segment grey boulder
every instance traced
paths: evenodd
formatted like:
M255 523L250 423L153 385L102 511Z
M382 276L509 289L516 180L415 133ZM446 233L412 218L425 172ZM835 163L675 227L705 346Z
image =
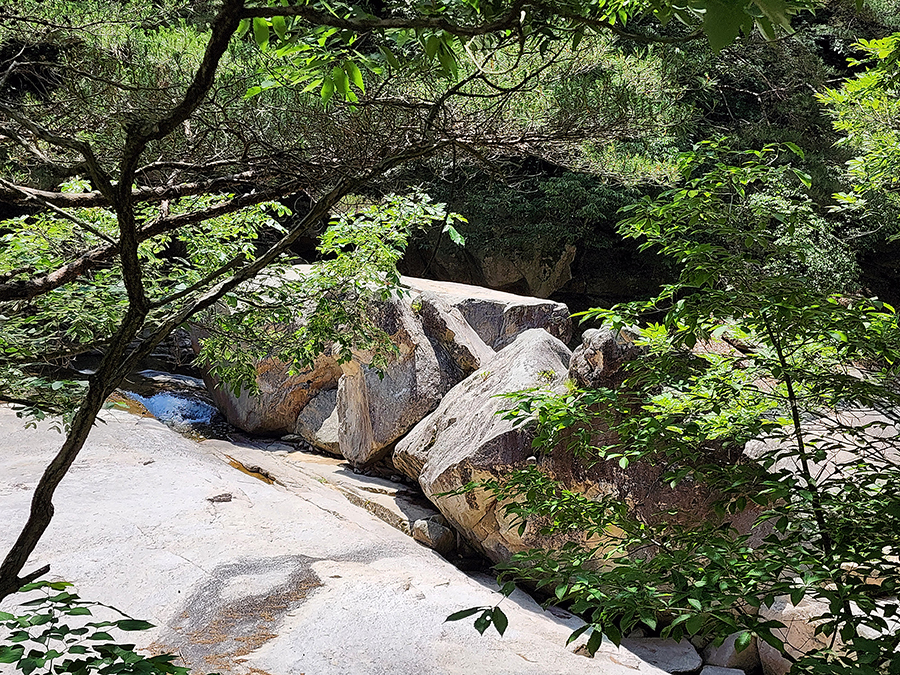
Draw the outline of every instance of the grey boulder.
M523 296L471 285L407 277L402 277L400 282L417 292L433 292L459 311L464 319L476 332L487 345L496 350L502 349L524 331L533 328L541 328L567 344L572 337L572 327L568 308L563 303L532 297Z
M497 478L526 465L531 452L530 438L527 432L497 414L511 404L497 395L529 388L559 386L564 381L570 353L564 344L544 330L527 330L497 355L487 368L475 372L451 390L436 409L397 444L393 456L394 466L419 483L427 497L433 501L449 522L474 545L495 561L507 559L512 552L545 542L528 529L520 536L517 526L487 491L479 490L460 495L445 495L471 482Z

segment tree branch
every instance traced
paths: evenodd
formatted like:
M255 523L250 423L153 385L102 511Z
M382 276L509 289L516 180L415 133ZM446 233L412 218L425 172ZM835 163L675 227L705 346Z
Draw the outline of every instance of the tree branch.
M72 138L58 135L26 118L13 108L0 102L0 111L20 124L27 129L36 137L52 145L73 150L81 154L85 159L90 175L98 189L111 200L113 199L113 188L112 183L106 171L102 168L89 143Z
M26 199L39 202L60 216L73 222L83 229L89 232L113 245L117 244L112 238L96 229L92 225L33 194L30 194L27 190L0 178L0 184L12 190L18 191L25 195Z
M212 179L169 186L136 188L131 191L131 203L157 203L181 197L218 192L257 181L275 175L272 171L255 171L251 170ZM68 193L47 191L15 185L8 184L7 191L0 191L0 196L13 198L8 201L25 201L35 198L46 204L64 208L110 207L113 202L101 192ZM147 172L155 167L148 165ZM23 197L14 197L19 193Z
M0 301L28 300L56 289L119 254L119 244L109 244L94 248L53 271L35 278L23 280L12 280L0 284ZM287 185L260 192L243 195L203 210L159 218L141 228L137 232L138 241L142 242L156 235L177 230L182 227L234 212L243 208L282 197L298 190L300 185L292 183Z

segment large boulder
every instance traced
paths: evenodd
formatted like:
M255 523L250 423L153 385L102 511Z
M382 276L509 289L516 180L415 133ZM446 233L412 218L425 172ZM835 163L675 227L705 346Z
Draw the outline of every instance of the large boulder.
M731 669L737 669L747 672L754 672L759 669L760 663L756 636L752 637L748 646L741 651L737 650L736 640L740 633L734 633L726 638L722 644L718 646L710 644L705 647L702 652L704 663L710 666Z
M298 435L317 448L346 457L355 465L365 465L380 459L398 439L437 406L443 396L456 384L489 362L497 350L527 328L542 328L566 340L572 333L566 305L468 286L403 277L404 290L385 300L372 300L371 309L375 322L389 337L396 348L396 353L382 369L372 367L373 354L356 350L351 361L341 364L328 354L321 355L310 370L289 376L287 365L270 358L257 365L259 393L240 392L239 396L221 387L210 375L205 378L215 401L231 423L247 432ZM308 266L298 266L292 273L303 274Z
M775 635L784 641L788 651L792 656L797 657L815 649L829 648L831 641L830 637L820 633L816 635L817 619L828 612L827 605L805 597L795 606L788 596L783 596L776 599L771 607L760 606L760 615L761 619L779 621L786 627L774 630ZM764 675L786 675L791 667L791 662L784 658L779 651L764 641L759 641L758 652Z
M546 298L561 288L573 278L571 268L577 252L576 247L567 243L560 251L548 252L537 248L517 254L508 252L488 253L481 260L481 269L486 285L492 288L527 288L529 294L541 298Z
M257 392L253 393L243 388L237 395L207 371L203 371L203 379L216 406L231 424L247 432L261 434L281 434L296 433L299 412L322 394L327 398L337 387L342 371L336 360L327 354L316 358L313 368L291 375L289 366L276 359L266 359L257 365ZM196 331L194 341L202 339L202 332ZM307 438L314 443L313 438Z
M407 277L403 276L400 282L417 292L433 292L459 311L464 319L477 333L486 344L496 350L502 349L524 331L533 328L542 328L566 344L572 339L572 328L568 308L562 303L531 297L522 296L471 285Z
M488 490L477 489L461 494L450 494L468 484L504 478L530 462L568 488L592 498L610 494L629 504L636 514L649 522L663 514L673 524L688 524L715 517L712 507L714 496L706 487L685 480L673 487L663 480L664 467L636 460L623 470L616 461L584 463L563 444L533 458L532 432L497 414L513 405L502 394L532 388L561 389L566 378L571 354L565 345L543 330L529 330L521 334L511 345L500 351L491 363L454 387L443 399L439 407L397 444L392 458L395 467L420 483L424 492L462 535L494 561L506 561L512 553L535 547L552 548L572 540L581 540L579 535L541 535L544 523L532 518L522 532ZM598 426L594 431L596 445L616 442L610 432Z
M819 649L834 649L841 652L844 643L839 636L835 639L822 633L817 633L817 629L831 614L828 602L805 596L795 605L788 596L778 596L771 606L762 605L759 610L759 614L762 619L781 622L785 627L773 630L775 636L784 641L787 652L795 659ZM764 675L787 675L793 665L778 650L763 641L758 642L758 654ZM879 599L875 604L880 608L873 612L888 624L884 634L895 635L900 629L900 622L893 613L884 611L887 606L896 606L898 600L893 597ZM861 636L870 639L880 638L880 634L867 625L858 625L858 631ZM856 604L851 602L850 607L854 615L858 616L863 613Z
M455 490L470 482L497 478L525 465L531 453L529 433L497 415L510 403L497 395L528 388L561 385L566 375L570 353L563 343L544 330L527 330L507 348L499 352L488 367L471 375L448 393L435 411L421 422L397 444L393 456L394 465L408 476L418 481L424 492L459 531L493 560L507 559L511 553L537 543L534 532L527 529L522 535L489 493L479 490L462 495L437 496Z
M623 380L622 366L646 351L634 342L639 336L638 332L628 329L616 330L604 327L599 329L589 329L582 334L582 344L575 349L570 363L569 374L570 378L583 388L616 387Z

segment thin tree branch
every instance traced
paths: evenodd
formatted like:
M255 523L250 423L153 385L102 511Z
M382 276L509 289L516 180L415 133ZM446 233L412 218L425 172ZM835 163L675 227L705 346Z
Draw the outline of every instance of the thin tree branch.
M73 222L83 229L89 232L113 245L116 244L115 240L101 232L85 221L42 199L36 195L30 193L25 189L4 180L0 177L0 184L10 189L23 193L28 200L36 201L42 204L60 216Z
M119 244L109 244L94 248L53 271L35 278L24 280L12 280L0 284L0 301L28 300L56 289L119 254ZM243 208L282 197L298 190L299 186L295 184L254 193L246 194L199 211L159 218L137 230L138 241L142 242L160 234L174 231L182 227L234 212Z

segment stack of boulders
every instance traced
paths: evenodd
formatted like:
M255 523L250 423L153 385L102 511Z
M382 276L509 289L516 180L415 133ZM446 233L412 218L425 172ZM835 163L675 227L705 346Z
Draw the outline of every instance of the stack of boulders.
M490 493L480 489L453 495L468 483L500 478L533 462L566 486L590 497L609 493L648 513L676 509L695 518L707 511L710 494L685 483L674 489L660 480L661 468L638 462L623 470L614 461L587 467L562 449L533 458L532 431L499 414L513 404L503 394L537 388L562 391L568 378L583 386L615 386L622 380L621 366L640 352L630 331L587 330L573 355L567 345L573 332L567 307L561 303L516 295L468 285L402 277L404 291L385 301L372 301L372 314L397 348L395 357L380 372L371 366L372 354L356 351L352 360L340 364L331 356L323 354L309 371L288 375L286 365L271 358L257 365L259 393L236 395L207 378L213 398L232 424L246 431L299 437L318 449L345 457L355 468L364 468L384 459L419 486L447 520L420 525L418 537L425 541L449 526L459 532L469 544L495 562L507 560L513 553L535 547L555 547L580 535L552 538L540 532L542 523L530 523L522 530Z
M371 367L373 354L355 350L353 359L340 365L332 355L323 354L308 371L288 375L289 366L273 358L257 364L257 394L242 391L238 396L207 375L206 381L215 402L234 426L252 433L299 436L314 447L347 458L354 466L364 467L386 456L396 442L433 410L453 387L492 361L496 353L529 329L537 328L562 345L572 337L568 308L563 304L462 285L402 277L403 288L387 301L372 300L371 307L377 323L389 336L396 348L396 356L381 370Z

